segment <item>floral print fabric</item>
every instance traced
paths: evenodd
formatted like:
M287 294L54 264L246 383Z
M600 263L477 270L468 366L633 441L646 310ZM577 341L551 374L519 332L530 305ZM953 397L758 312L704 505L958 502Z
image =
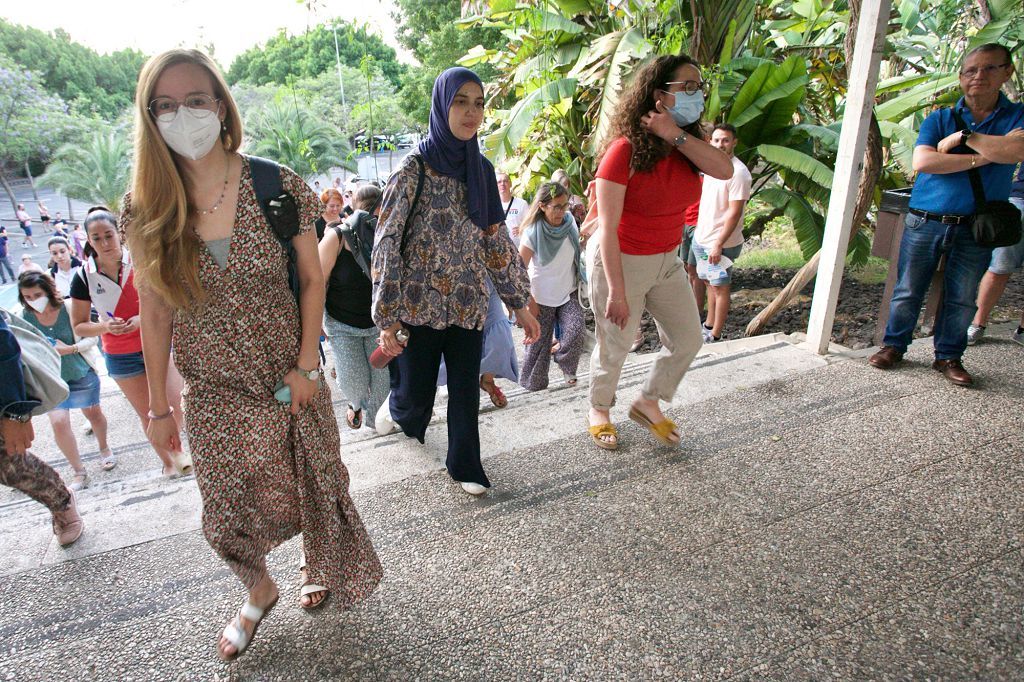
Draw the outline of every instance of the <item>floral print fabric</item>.
M349 475L340 458L339 434L326 381L312 404L295 416L272 396L275 385L297 363L301 334L298 306L288 286L286 257L255 196L247 158L243 157L237 212L225 268L221 268L206 248L200 249L200 280L209 297L206 306L175 313L172 338L176 363L185 380L185 422L203 504L203 529L207 540L250 589L263 576L265 555L277 545L301 532L311 582L328 587L343 607L371 594L381 578L382 568L348 492ZM301 232L311 230L320 210L320 201L299 176L282 166L282 187L295 197L300 209ZM130 197L125 197L122 227L131 225Z
M513 309L525 307L530 293L527 273L503 223L492 225L483 230L469 221L466 184L456 179L438 174L426 164L422 190L403 242L406 220L415 195L419 171L415 152L408 155L389 181L385 190L372 259L374 290L372 315L377 327L386 328L399 321L411 326L427 326L439 330L451 326L480 330L485 326L489 295L486 278L490 276L501 299Z

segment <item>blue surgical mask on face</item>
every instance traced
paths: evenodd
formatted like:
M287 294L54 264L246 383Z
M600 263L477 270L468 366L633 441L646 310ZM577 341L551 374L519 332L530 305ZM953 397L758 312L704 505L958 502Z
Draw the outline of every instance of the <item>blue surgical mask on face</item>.
M672 93L675 99L674 105L668 109L668 111L677 125L681 127L685 127L698 121L704 109L704 97L702 92L698 90L692 94L688 94L684 92L678 92Z

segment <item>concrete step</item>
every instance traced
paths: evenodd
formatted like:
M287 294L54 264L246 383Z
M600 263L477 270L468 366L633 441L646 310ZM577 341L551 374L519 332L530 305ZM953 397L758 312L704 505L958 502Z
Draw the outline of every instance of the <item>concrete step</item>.
M7 549L0 557L0 576L20 572L39 566L89 556L201 528L201 504L194 477L167 479L159 474L157 459L144 438L134 414L114 384L104 377L103 404L111 426L110 440L120 460L117 468L109 472L98 471L98 452L94 449L82 453L93 480L89 488L79 493L79 507L89 531L77 544L64 550L53 542L44 508L16 491L0 487L0 545ZM493 407L483 392L480 425L482 455L485 460L505 453L528 450L586 432L589 357L582 358L577 386L566 386L555 366L551 376L559 378L546 390L531 393L508 381L500 381L510 403L502 410ZM706 345L680 387L673 408L720 399L728 394L825 365L827 360L794 346L794 340L781 334ZM342 458L349 470L353 491L367 490L443 470L447 445L446 392L441 388L424 446L400 433L379 437L368 427L353 432L344 424L345 401L332 386L342 443ZM613 421L624 422L630 401L637 395L656 354L630 355L623 369ZM37 420L35 451L70 481L70 469L53 442L52 432L45 420ZM78 414L73 431L80 437L83 421ZM500 489L501 480L492 481Z

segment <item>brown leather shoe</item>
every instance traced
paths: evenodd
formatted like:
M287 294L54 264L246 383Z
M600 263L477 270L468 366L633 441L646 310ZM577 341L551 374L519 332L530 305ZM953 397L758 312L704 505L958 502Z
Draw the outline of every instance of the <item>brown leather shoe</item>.
M898 351L894 348L890 346L883 346L880 350L868 359L869 364L877 368L885 370L891 369L902 361L904 354Z
M77 541L84 530L84 523L78 512L74 491L69 491L71 495L69 506L65 511L53 513L52 528L60 546L65 547Z
M974 382L972 377L964 368L960 359L949 359L945 360L934 360L932 368L942 373L947 380L956 385L961 386L972 386Z

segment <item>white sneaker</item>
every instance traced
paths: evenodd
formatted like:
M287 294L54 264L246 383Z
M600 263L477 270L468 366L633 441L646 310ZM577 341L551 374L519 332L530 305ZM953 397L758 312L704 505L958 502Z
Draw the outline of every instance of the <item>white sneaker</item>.
M376 414L374 427L378 434L383 436L395 432L398 428L394 421L392 420L389 407L390 397L389 393Z
M713 337L713 332L702 324L701 327L702 338L704 343L708 343L712 341Z
M970 347L974 345L984 337L986 327L984 326L975 325L971 324L968 329L967 336L967 343Z
M1011 340L1023 346L1024 346L1024 332L1020 326L1011 334Z
M467 493L474 496L480 496L487 492L488 488L480 484L473 482L460 482L462 489Z

